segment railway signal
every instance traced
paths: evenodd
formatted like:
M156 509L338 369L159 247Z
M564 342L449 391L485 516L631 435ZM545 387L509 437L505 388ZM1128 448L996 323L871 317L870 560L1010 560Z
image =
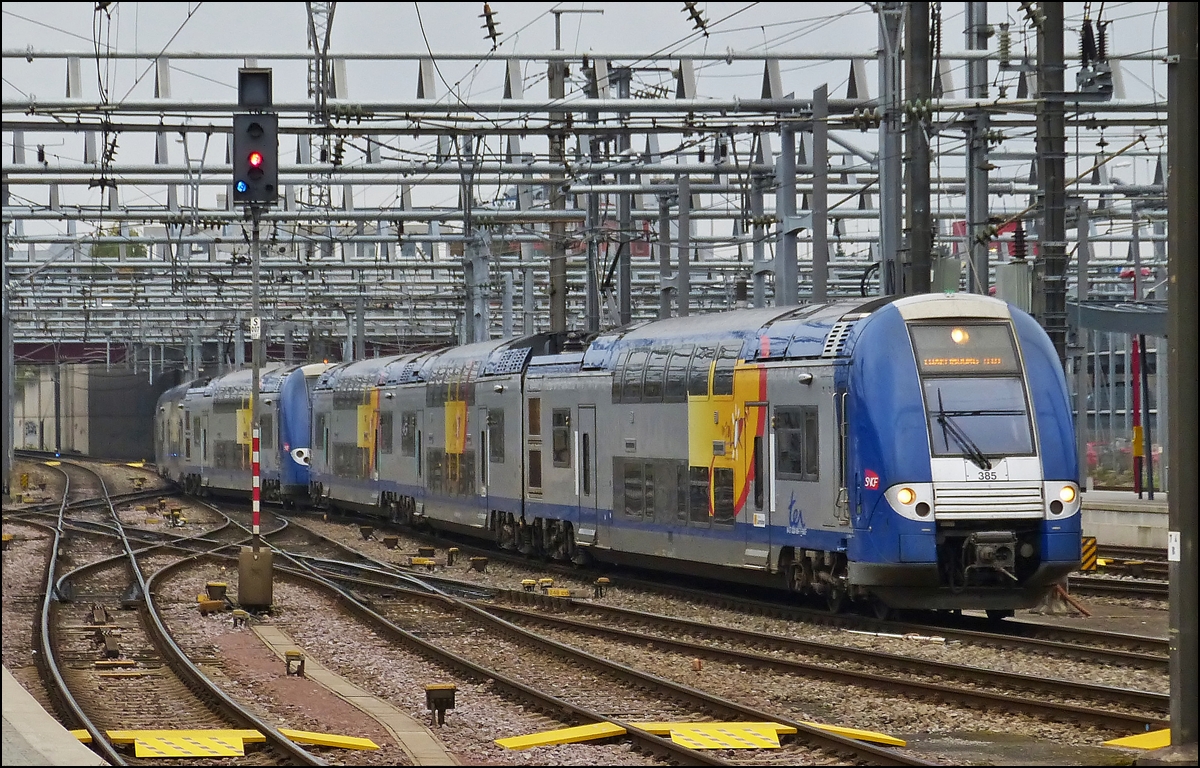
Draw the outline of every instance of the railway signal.
M233 199L235 203L272 206L278 198L278 115L262 113L240 113L233 116L233 157L234 189Z

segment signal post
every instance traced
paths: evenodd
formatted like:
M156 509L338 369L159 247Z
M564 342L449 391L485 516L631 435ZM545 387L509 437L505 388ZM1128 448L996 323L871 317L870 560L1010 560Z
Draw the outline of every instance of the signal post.
M239 555L238 603L244 608L266 610L273 602L273 556L271 550L262 548L260 533L261 480L260 472L260 371L263 361L263 332L260 311L260 219L263 211L276 203L278 192L278 114L268 111L272 105L272 70L265 68L240 68L239 72L238 95L240 108L250 110L233 115L233 202L243 204L246 216L252 220L252 309L250 323L252 350L252 379L250 417L252 477L252 542L250 547L243 547Z

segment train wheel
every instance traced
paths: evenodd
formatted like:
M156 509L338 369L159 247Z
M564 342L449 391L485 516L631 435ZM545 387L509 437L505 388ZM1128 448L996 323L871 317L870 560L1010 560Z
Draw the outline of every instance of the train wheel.
M872 597L871 601L873 613L878 620L885 621L891 619L894 615L894 611L885 603L877 597Z

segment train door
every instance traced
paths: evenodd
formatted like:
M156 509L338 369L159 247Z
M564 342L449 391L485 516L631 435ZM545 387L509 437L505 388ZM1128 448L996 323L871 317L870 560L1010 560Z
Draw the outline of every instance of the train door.
M578 410L578 428L574 435L576 454L576 487L578 503L578 517L579 521L576 539L581 543L591 544L596 542L598 519L598 502L596 444L596 410L594 405L581 405Z
M416 485L424 488L424 443L423 439L424 431L424 410L418 409L415 415L415 421L412 428L415 429L415 459Z
M770 411L769 403L765 400L745 403L750 455L750 477L742 508L745 512L742 519L746 533L743 563L749 566L763 568L768 567L771 548L770 539L769 513L774 507L774 477L770 457L773 451L769 450L774 431L769 428L768 418Z
M200 415L200 464L201 468L207 467L209 462L208 449L208 418L207 414Z
M489 435L489 408L485 406L478 406L476 423L478 431L477 455L479 481L477 486L479 496L478 503L483 513L482 517L486 521L489 508L489 486L491 478Z

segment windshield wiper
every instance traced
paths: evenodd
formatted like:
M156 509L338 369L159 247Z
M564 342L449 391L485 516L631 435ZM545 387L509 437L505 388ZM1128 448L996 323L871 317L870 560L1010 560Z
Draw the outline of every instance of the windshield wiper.
M974 409L972 410L944 410L940 412L947 416L1024 416L1026 412L1022 409Z
M939 386L938 392L939 408L937 419L943 430L943 441L947 443L946 437L947 433L952 437L970 460L983 470L991 469L991 463L978 446L953 420L943 407L942 394Z

